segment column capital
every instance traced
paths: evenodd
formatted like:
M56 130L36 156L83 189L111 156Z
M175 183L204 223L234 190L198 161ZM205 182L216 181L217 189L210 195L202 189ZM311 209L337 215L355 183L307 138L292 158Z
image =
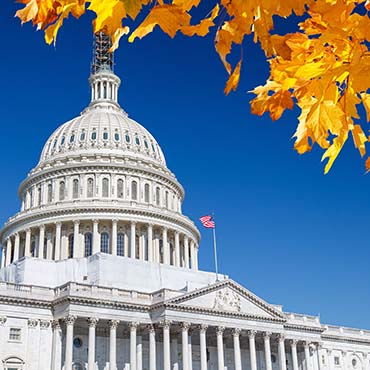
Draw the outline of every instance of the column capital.
M130 331L135 331L135 333L137 329L140 324L139 322L129 322L128 327L129 325Z
M208 325L206 324L203 324L199 325L200 334L201 333L206 333L207 329L208 329Z
M303 343L304 348L309 348L309 347L311 343L312 342L306 341L301 342Z
M262 334L265 339L270 339L272 335L272 332L270 331L265 331L267 332L263 332Z
M49 328L51 323L50 322L49 320L40 320L40 329L45 330Z
M16 232L12 235L15 237L19 237L19 232Z
M132 225L136 225L137 223L137 221L131 221L130 224Z
M296 347L298 343L298 340L296 339L291 339L289 342L292 347Z
M26 233L30 233L31 232L31 228L26 228L25 231Z
M7 321L7 317L3 316L1 317L0 318L0 326L5 325L6 321Z
M96 317L91 317L87 319L88 325L89 327L93 327L95 328L97 326L99 319Z
M233 327L232 332L233 337L239 337L241 333L241 329L239 328L234 328Z
M67 315L64 319L64 320L66 324L67 325L71 325L72 327L77 319L77 316L71 315Z
M28 319L27 322L29 328L36 328L38 324L38 320L36 319Z
M97 225L98 223L99 225L99 219L94 219L92 220L93 224Z
M191 325L189 322L182 322L180 325L182 329L182 331L186 331L186 333L189 329Z
M248 332L247 332L250 339L254 339L257 333L257 331L255 330L248 330Z
M79 225L80 224L80 220L73 220L74 225Z
M58 319L55 319L51 321L51 325L52 329L60 329L60 323Z
M39 228L40 232L42 230L45 230L45 225L43 224L44 225L40 225Z
M279 333L277 336L278 341L280 342L284 342L285 340L285 334L283 333Z
M113 320L115 319L109 321L110 329L116 329L120 321L118 320Z
M169 329L172 323L172 321L168 320L163 320L158 324L165 329Z
M117 218L113 218L112 220L112 224L117 224L118 223L118 219Z
M225 327L223 326L219 326L217 327L216 328L216 334L219 335L223 335L223 333L225 329Z
M155 326L151 324L149 325L146 326L146 327L149 333L155 334Z
M55 226L57 227L61 227L62 226L62 222L60 221L56 221L58 222L54 222Z

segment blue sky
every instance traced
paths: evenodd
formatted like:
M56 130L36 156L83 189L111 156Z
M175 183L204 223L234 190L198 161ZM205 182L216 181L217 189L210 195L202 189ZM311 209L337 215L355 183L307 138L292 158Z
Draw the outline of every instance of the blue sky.
M268 74L268 67L259 48L250 42L244 44L244 63L239 90L227 97L222 94L227 75L214 50L212 38L195 38L177 37L173 40L157 31L143 40L129 45L124 39L115 57L117 73L123 82L120 92L120 103L130 116L142 124L156 137L166 156L168 165L185 188L186 197L183 209L199 226L198 218L212 210L216 212L220 270L269 302L283 305L286 311L321 315L322 322L370 329L370 294L369 243L370 206L369 175L365 175L363 163L349 142L328 175L324 176L319 149L301 157L293 151L292 137L297 123L297 111L288 112L277 122L271 122L268 116L258 117L250 115L248 90L264 82ZM13 17L18 5L5 1L0 12L0 21L3 29L0 65L1 75L0 101L1 131L0 161L2 172L0 187L0 223L18 211L17 187L32 167L36 165L44 143L57 126L79 114L89 101L88 75L92 52L91 17L87 16L78 21L67 20L59 35L56 48L45 45L42 32L35 32L28 24L21 27L19 21ZM212 237L210 230L201 229L200 268L213 270ZM292 29L292 24L287 22L281 29Z

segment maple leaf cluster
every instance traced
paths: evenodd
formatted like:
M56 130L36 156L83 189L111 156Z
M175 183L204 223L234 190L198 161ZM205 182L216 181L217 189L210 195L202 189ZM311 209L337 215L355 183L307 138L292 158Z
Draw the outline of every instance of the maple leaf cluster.
M95 33L102 31L112 37L112 51L117 48L121 37L127 35L130 42L148 35L157 26L172 38L179 32L188 36L206 36L215 26L215 48L229 76L225 89L225 95L238 88L242 64L242 56L233 67L228 60L236 45L241 47L246 37L251 37L264 51L270 67L270 75L265 84L254 89L255 98L251 102L251 109L254 114L261 115L268 111L272 120L278 120L286 109L292 109L296 104L301 111L296 132L294 148L301 154L310 151L315 144L324 150L322 161L326 160L324 172L328 172L349 136L362 158L366 156L366 145L370 139L362 125L359 109L362 104L368 122L370 118L370 60L369 45L370 39L369 0L214 0L208 12L200 22L193 22L192 12L203 0L20 0L25 6L16 13L22 22L31 22L39 29L45 30L46 43L55 43L59 29L69 15L78 18L87 11L93 11L96 15L93 25ZM286 18L292 15L303 16L298 32L282 35L274 34L274 17ZM147 16L130 34L130 28L124 25L128 18L135 20L141 12ZM366 161L366 169L370 171L370 156Z

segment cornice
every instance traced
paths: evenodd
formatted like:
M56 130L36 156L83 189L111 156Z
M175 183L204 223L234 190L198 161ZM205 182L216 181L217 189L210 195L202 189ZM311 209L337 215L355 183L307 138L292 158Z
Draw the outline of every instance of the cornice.
M370 345L370 339L363 339L357 338L345 337L327 334L322 334L321 336L322 340L325 340L339 342L344 342L354 344L359 344Z
M4 304L9 305L23 306L37 308L52 309L53 305L52 301L48 301L40 299L36 299L20 297L4 296L0 295L0 303Z
M290 330L298 331L303 332L308 332L321 334L322 333L326 330L324 329L319 327L315 327L303 325L293 324L285 323L284 326L285 329Z

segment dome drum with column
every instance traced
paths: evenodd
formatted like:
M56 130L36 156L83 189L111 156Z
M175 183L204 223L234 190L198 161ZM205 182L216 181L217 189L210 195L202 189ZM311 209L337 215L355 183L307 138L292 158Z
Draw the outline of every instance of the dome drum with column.
M130 118L119 106L117 101L120 79L107 67L102 67L89 78L92 95L90 105L77 117L59 127L46 142L39 162L19 188L19 196L21 200L21 211L8 220L0 234L0 239L4 247L3 267L24 256L58 260L70 258L83 258L99 252L188 268L197 269L197 257L200 234L191 220L182 214L181 208L185 192L174 175L167 167L163 153L153 136L142 126Z

